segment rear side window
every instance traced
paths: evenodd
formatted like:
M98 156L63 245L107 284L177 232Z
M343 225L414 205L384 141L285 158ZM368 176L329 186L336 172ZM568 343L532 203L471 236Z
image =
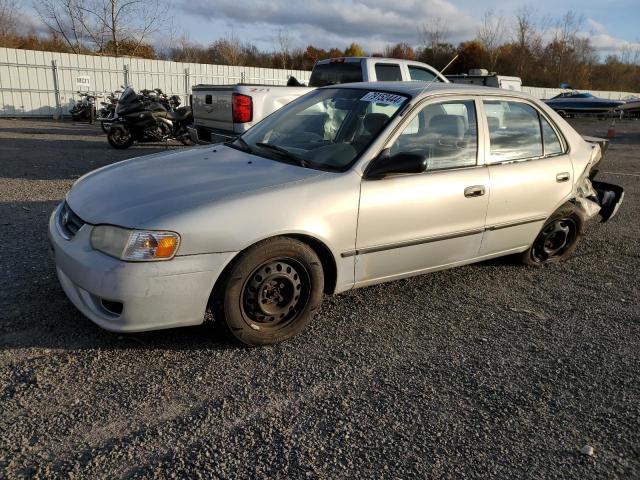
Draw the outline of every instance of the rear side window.
M542 133L543 137L544 153L545 156L550 155L555 155L563 153L562 145L556 133L552 127L547 120L543 117L541 117Z
M377 63L375 67L376 76L378 81L401 81L402 77L401 73L400 66L396 64L383 64Z
M475 105L473 100L458 100L431 104L424 107L410 122L391 147L391 155L401 152L416 153L427 157L427 170L437 170L473 166L477 164L477 123Z
M543 147L540 123L538 112L531 106L521 102L485 100L484 104L490 136L490 162L495 163L506 161L518 160L543 156Z
M332 63L318 64L313 69L310 79L309 85L315 87L320 87L330 85L334 85L346 83L363 82L362 69L360 62L330 62Z
M427 70L419 67L409 66L409 72L411 81L425 81L429 82L434 80L439 81L441 80L434 73Z

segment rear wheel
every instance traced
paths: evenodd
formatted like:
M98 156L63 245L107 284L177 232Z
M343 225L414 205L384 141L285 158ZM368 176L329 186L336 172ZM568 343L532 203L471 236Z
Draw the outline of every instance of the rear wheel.
M117 149L124 149L128 148L132 145L134 140L132 135L130 131L123 128L110 128L108 132L107 137L109 144L113 147Z
M223 318L232 336L241 343L252 346L271 344L286 340L300 333L310 321L321 301L324 283L324 273L319 258L309 246L297 240L284 237L279 237L264 241L248 249L232 266L225 278L215 300L216 314Z
M583 220L582 216L575 205L571 204L567 204L555 212L546 222L530 248L522 254L523 263L536 266L552 262L556 262L565 260L573 254L583 233Z

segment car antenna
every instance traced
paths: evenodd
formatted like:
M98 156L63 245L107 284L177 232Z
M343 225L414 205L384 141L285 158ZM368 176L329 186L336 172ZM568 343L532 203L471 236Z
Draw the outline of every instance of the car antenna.
M459 57L459 54L457 54L449 61L450 62L437 73L441 76L445 70L449 67L450 67L453 62ZM434 76L434 78L419 92L418 96L425 92L438 78L438 76Z

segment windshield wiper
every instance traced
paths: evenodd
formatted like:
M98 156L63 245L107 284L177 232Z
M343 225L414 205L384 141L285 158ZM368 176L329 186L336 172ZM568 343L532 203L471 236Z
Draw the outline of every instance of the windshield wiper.
M224 144L230 147L235 148L248 153L253 153L252 149L248 143L243 139L240 137L238 137L231 141L225 142L224 143Z
M305 160L295 155L286 149L277 145L261 142L256 142L256 146L271 150L281 154L284 158L288 159L292 163L304 167L309 168L309 163Z

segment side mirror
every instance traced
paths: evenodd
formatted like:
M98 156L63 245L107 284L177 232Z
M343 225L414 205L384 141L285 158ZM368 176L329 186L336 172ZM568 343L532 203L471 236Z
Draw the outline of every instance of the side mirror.
M393 174L412 174L423 173L427 167L427 157L419 154L407 152L400 152L392 156L390 154L389 149L385 149L370 163L365 173L365 178L371 180L380 179Z

